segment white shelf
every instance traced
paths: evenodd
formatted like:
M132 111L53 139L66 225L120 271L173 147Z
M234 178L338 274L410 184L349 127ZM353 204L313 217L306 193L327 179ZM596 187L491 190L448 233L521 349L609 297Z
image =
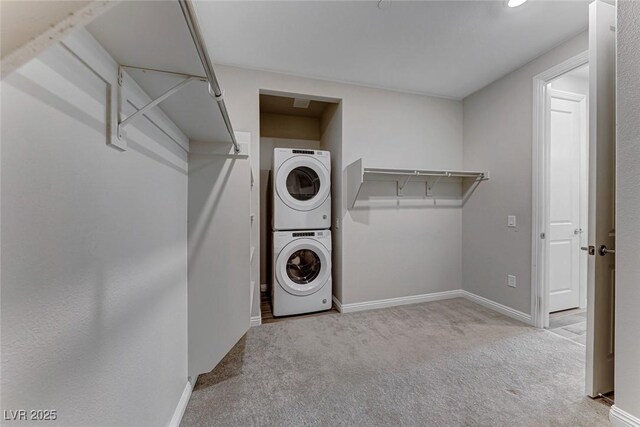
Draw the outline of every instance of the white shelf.
M361 158L347 167L347 196L348 208L354 207L363 184L367 181L397 181L398 188L397 195L402 198L404 188L408 182L417 181L425 182L426 191L424 196L431 197L431 189L440 182L460 183L460 201L463 205L479 183L489 179L489 172L471 171L436 170L405 169L364 167Z
M87 29L121 67L119 84L126 87L132 79L156 104L148 106L136 105L135 110L149 107L149 110L160 108L190 141L197 141L217 145L226 145L234 142L219 104L220 100L209 93L210 83L181 8L179 1L163 2L132 1L121 3L101 15L88 25ZM119 121L119 136L124 139L127 119L121 110Z

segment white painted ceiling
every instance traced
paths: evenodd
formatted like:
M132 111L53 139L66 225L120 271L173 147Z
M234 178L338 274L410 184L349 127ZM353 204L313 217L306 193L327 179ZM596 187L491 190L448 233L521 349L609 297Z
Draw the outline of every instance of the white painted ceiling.
M461 99L586 29L588 22L588 2L583 0L563 1L532 0L517 8L508 8L505 1L443 1L409 2L385 0L381 9L375 1L199 1L196 6L207 45L214 62L242 67L267 70L323 79Z

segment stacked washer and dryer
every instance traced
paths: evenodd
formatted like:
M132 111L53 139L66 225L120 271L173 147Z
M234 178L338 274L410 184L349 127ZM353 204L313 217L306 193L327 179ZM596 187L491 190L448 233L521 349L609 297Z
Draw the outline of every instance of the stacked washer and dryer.
M328 151L274 148L272 179L273 210L272 215L273 242L272 263L273 280L271 289L273 316L283 316L314 312L330 309L332 305L331 227L331 174L330 155Z

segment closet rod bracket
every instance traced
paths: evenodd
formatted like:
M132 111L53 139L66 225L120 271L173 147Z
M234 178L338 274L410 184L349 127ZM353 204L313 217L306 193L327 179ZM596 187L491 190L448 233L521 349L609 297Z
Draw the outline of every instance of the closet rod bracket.
M216 94L214 90L211 85L210 83L209 85L209 94L218 102L223 102L224 100L224 90L221 91L220 94Z
M124 80L124 71L122 66L119 66L118 69L118 84L121 88L123 86Z

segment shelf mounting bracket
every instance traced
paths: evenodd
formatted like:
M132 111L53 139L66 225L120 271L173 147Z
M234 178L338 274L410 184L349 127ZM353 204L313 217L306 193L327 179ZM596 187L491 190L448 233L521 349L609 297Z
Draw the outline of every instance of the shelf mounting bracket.
M433 195L432 190L433 192L433 187L436 186L443 177L450 177L452 173L446 172L445 174L438 176L438 178L433 182L429 186L429 182L427 182L426 187L426 195L427 197L431 197Z
M464 205L476 189L480 183L481 182L488 179L489 178L481 177L477 177L470 186L463 194L462 196L461 205L464 206Z
M412 177L414 177L418 175L418 171L413 171L412 175L407 175L405 179L404 179L402 183L399 179L397 182L397 196L404 196L404 189L405 187Z
M124 139L125 135L125 127L138 118L143 116L148 111L169 97L185 87L190 83L201 79L195 76L189 76L169 89L159 96L137 110L136 112L121 120L120 118L122 113L122 106L120 102L119 107L119 112L118 116L119 120L117 130L119 139ZM123 86L124 75L121 67L120 66L118 82L120 86Z

